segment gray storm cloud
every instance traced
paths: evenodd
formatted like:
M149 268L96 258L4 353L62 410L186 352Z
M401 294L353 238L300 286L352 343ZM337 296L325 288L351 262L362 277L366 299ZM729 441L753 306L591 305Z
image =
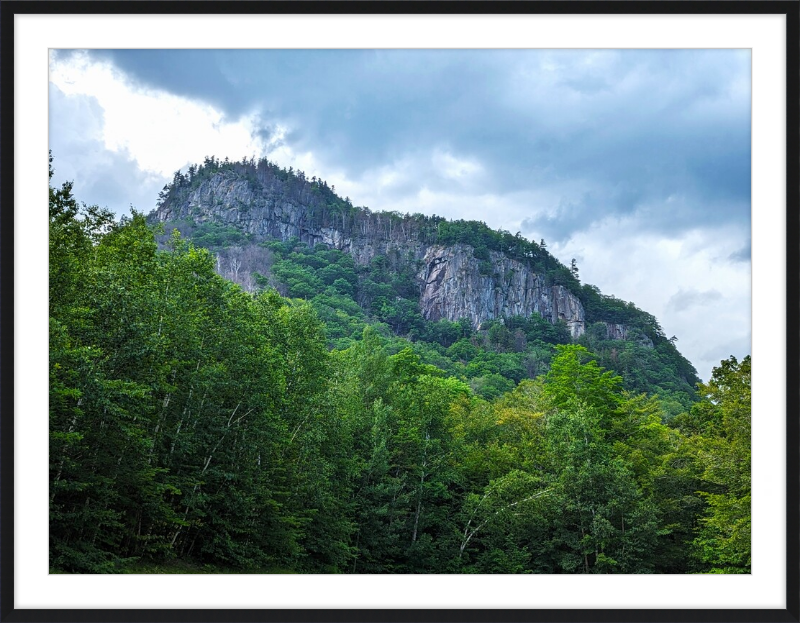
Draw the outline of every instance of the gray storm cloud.
M559 186L558 196L538 214L519 215L538 222L542 234L561 240L612 214L642 213L638 228L677 231L733 220L749 222L750 196L749 52L733 50L642 50L638 51L502 50L119 50L92 52L96 57L108 60L138 84L211 103L233 118L256 111L264 121L263 136L269 139L276 123L291 129L282 140L296 151L312 151L321 163L336 164L351 179L367 185L369 172L409 153L446 149L480 163L486 172L484 192L500 195ZM437 171L419 170L417 188L437 184ZM397 202L407 199L412 189L398 188L386 201ZM580 190L563 189L565 180L577 180ZM679 196L682 202L661 209L671 197Z

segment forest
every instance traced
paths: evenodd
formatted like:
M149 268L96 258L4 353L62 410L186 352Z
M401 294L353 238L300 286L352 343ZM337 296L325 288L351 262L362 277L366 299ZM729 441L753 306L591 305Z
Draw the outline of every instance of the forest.
M105 209L78 203L68 182L49 193L49 488L51 573L267 572L271 573L750 573L750 358L721 360L708 382L690 386L673 342L642 328L642 339L610 340L597 327L573 343L564 328L535 317L509 319L474 328L467 323L423 320L413 307L408 276L390 269L385 258L358 268L345 253L292 241L264 241L270 267L250 292L217 273L220 250L239 242L241 233L205 227L189 238L159 229L139 213L119 219Z

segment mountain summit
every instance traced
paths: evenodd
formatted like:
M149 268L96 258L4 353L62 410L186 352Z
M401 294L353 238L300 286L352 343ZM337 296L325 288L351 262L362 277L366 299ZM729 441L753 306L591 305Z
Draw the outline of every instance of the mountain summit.
M468 322L474 331L515 318L539 318L565 330L567 341L584 340L607 343L612 368L618 353L617 342L632 342L639 351L657 349L659 357L667 359L675 377L669 389L691 394L697 378L694 368L678 353L653 316L624 301L601 294L597 287L580 283L576 264L566 267L549 253L543 240L539 244L505 231L496 231L477 221L452 221L436 216L374 211L353 205L349 198L342 199L325 181L276 165L267 160L220 161L212 157L184 173L178 172L160 194L158 206L151 219L177 228L199 246L205 246L217 255L217 271L249 289L270 284L286 295L310 299L335 283L335 269L317 281L307 272L321 267L307 266L305 271L288 271L285 257L297 243L306 249L329 249L347 255L353 263L354 278L336 292L350 295L362 309L390 325L401 336L413 331L415 323L397 318L417 315L424 321ZM393 279L370 277L377 267ZM286 248L273 246L276 242L290 245ZM276 264L275 250L282 256ZM645 382L641 388L653 389Z

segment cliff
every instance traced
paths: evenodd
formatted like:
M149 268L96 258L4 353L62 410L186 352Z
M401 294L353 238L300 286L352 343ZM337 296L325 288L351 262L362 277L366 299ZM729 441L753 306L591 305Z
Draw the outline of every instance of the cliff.
M530 271L526 266L497 252L490 252L490 270L484 272L471 247L464 245L446 247L435 245L428 248L423 258L423 265L418 274L421 287L420 302L423 317L430 320L445 318L452 321L468 316L476 325L486 320L514 316L529 316L536 312L554 324L561 320L565 321L574 339L584 333L585 317L583 307L579 300L561 285L547 286L543 277Z
M310 246L324 244L350 254L357 265L367 265L375 255L387 255L415 265L421 315L428 320L468 318L475 327L490 319L538 313L554 324L563 319L575 339L584 333L585 313L580 300L562 285L548 285L546 277L533 271L529 265L499 252L488 251L488 260L478 260L472 246L463 244L445 245L428 243L423 235L420 216L373 213L366 209L332 205L316 184L289 178L285 182L274 174L248 175L236 170L223 170L192 183L174 185L155 213L156 218L163 222L190 220L196 223L212 222L235 227L260 239L277 239L283 241L296 238Z

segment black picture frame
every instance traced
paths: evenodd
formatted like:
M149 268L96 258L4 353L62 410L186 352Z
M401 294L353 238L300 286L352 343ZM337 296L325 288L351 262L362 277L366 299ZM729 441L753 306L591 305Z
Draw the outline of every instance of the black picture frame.
M519 0L403 2L390 1L288 1L266 2L244 1L144 1L116 2L5 0L0 7L0 66L2 118L0 129L0 204L3 210L0 225L0 341L2 348L0 371L0 616L1 622L100 621L295 622L327 621L438 622L607 621L800 622L800 519L798 493L800 489L800 424L797 386L800 337L800 298L797 291L800 262L799 214L800 190L800 6L797 1L620 1L598 2L580 0L561 2ZM76 609L72 610L22 609L15 607L14 548L14 513L15 453L14 439L15 389L14 353L24 342L14 331L15 299L14 240L14 163L15 129L14 106L15 39L14 16L26 14L53 14L78 15L95 13L168 15L177 13L246 14L269 13L340 14L536 13L541 14L781 14L786 16L786 163L787 197L786 242L787 345L786 446L787 466L786 605L785 609L568 609L491 609L469 610L429 609L353 609L331 610L309 609L232 610L140 609Z

